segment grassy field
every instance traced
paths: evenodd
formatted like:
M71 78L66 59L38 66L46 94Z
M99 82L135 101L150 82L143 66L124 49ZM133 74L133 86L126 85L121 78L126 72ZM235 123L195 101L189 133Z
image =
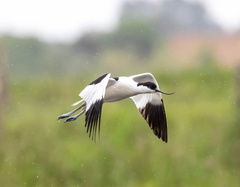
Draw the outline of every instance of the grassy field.
M39 187L52 186L115 186L138 187L179 186L240 186L240 152L239 123L237 116L235 75L233 71L213 68L208 70L204 69L196 69L177 71L170 73L154 73L163 91L176 93L171 96L164 96L164 100L168 119L169 140L167 144L158 139L154 135L140 115L130 99L115 103L103 105L100 142L94 143L86 133L83 117L74 122L66 124L56 120L59 115L72 110L71 104L78 100L78 94L93 78L80 83L81 78L77 79L50 79L17 81L10 84L10 96L8 106L4 113L4 128L0 140L0 186L35 186Z

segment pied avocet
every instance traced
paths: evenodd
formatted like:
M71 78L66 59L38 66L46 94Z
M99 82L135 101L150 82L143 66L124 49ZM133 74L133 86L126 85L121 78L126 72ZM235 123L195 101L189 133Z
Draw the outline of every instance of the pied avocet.
M85 123L85 127L87 127L87 132L91 138L95 140L96 136L96 131L100 132L100 124L102 108L103 103L108 102L115 102L130 97L134 102L137 108L143 117L145 119L156 136L166 142L167 142L168 138L167 133L167 123L162 94L170 95L174 93L166 93L160 90L157 82L154 77L151 73L145 73L131 76L127 77L118 77L110 78L110 72L101 76L89 84L79 95L83 99L71 105L74 106L81 104L79 107L72 111L62 115L57 118L60 119L67 118L64 122L69 122L75 120L82 114L86 111ZM74 116L70 116L74 113L82 108L82 111Z

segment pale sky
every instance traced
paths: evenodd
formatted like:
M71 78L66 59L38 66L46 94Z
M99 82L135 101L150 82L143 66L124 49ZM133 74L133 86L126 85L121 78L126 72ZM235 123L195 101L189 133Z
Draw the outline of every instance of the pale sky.
M0 34L9 33L14 34L19 36L30 35L36 36L42 39L50 41L70 41L76 39L80 34L92 29L105 30L110 30L116 23L121 9L121 5L127 0L104 0L100 1L96 0L0 0ZM218 23L226 29L230 31L240 27L240 0L188 0L191 1L198 1L203 2L211 17ZM130 0L134 2L138 0Z

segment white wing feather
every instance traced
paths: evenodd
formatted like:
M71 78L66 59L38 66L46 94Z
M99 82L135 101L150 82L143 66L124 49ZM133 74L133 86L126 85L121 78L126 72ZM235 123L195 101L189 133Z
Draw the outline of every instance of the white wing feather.
M130 98L134 101L134 102L137 108L143 117L147 122L154 133L158 138L162 138L163 141L167 142L167 124L165 111L161 93L157 92L156 93L142 94L137 95ZM159 87L157 82L151 73L145 73L143 74L131 76L132 79L137 82L153 82L157 85L157 89L159 89Z
M135 104L138 109L145 107L147 103L150 103L154 105L158 105L161 104L162 94L158 92L157 93L147 94L142 94L131 97ZM137 82L153 82L157 85L157 89L159 89L158 83L157 82L153 75L150 73L144 73L142 74L131 76L132 79Z
M95 84L91 84L86 87L79 95L86 103L86 111L88 111L88 110L92 104L96 103L95 102L104 98L105 94L106 87L111 74L109 72L99 83Z

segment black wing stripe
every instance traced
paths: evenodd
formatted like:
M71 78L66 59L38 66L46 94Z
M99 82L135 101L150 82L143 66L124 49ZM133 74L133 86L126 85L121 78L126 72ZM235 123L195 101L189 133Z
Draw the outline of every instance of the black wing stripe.
M167 132L167 123L166 114L164 106L164 103L162 99L161 102L162 100L162 104L160 108L160 112L162 117L160 120L162 119L162 125L163 123L162 128L162 139L163 139L167 142L168 141Z
M93 126L94 119L93 116L94 109L92 108L90 109L89 110L89 114L87 118L87 123L86 121L87 125L87 133L89 133L89 137L91 137Z
M97 121L98 115L96 110L92 111L92 117L91 122L92 126L91 124L92 132L90 130L89 136L91 136L91 132L92 134L92 138L96 137L96 132L95 134L97 123Z
M100 126L100 122L99 119L98 121L100 114L101 116L101 111L94 110L93 113L92 121L93 125L92 139L96 140L96 135L97 127ZM99 125L97 125L98 123Z
M89 132L89 138L91 135L93 126L94 118L93 114L94 112L93 107L91 110L89 109L88 123L87 130L88 134Z
M101 114L103 102L103 99L100 99L90 106L90 107L86 113L85 123L85 127L87 127L87 133L89 133L89 137L91 137L95 142L96 138L96 132L98 128L99 133L100 135L100 126Z
M108 74L109 73L107 73L103 75L98 78L90 83L89 85L95 85L101 82Z
M93 127L96 125L95 120L96 122L95 118L96 118L94 114L95 112L96 114L96 110L93 108L95 107L91 108L91 111L89 108L90 112L89 110L90 113L88 117L88 121L87 132L89 133L89 137L91 137L92 133L93 130L93 133L95 128ZM92 138L94 137L93 135Z
M155 135L159 138L162 138L163 141L167 142L167 124L165 111L163 101L162 102L160 105L153 105L150 103L146 103L148 104L144 107L146 108L139 109L139 111L142 115L149 125L149 126L153 131Z

